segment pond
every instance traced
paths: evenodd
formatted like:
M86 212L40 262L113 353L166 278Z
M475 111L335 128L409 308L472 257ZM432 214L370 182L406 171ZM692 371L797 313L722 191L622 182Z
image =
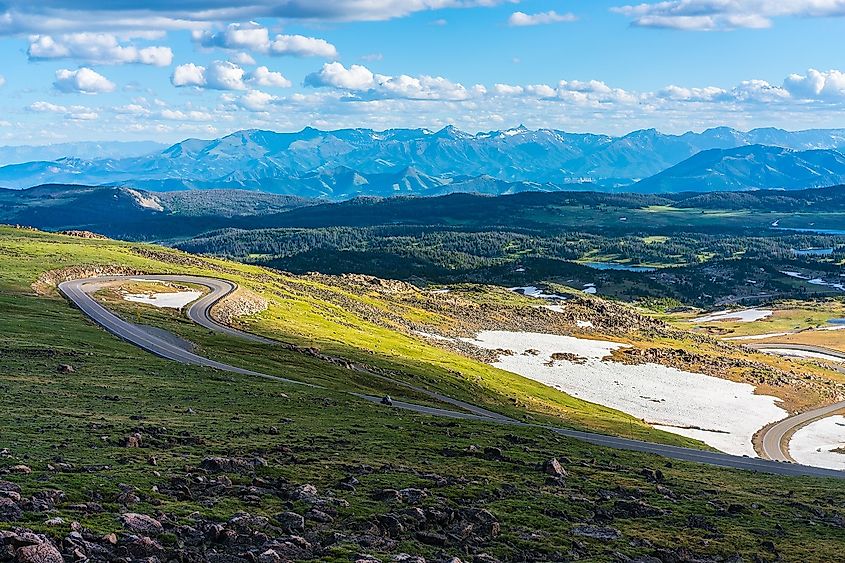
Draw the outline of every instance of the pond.
M795 254L801 256L823 256L832 255L834 250L833 248L811 248L807 249L792 249Z
M793 232L806 233L820 234L825 235L845 235L845 230L837 229L828 229L806 228L797 228L777 227L773 227L774 230L789 231Z
M621 270L635 272L652 272L656 270L656 268L650 267L638 266L609 262L586 262L582 264L595 270Z

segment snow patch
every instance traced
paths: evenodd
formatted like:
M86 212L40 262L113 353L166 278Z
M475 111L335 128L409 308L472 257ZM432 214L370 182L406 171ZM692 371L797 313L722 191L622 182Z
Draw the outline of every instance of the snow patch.
M129 188L125 188L126 192L133 197L138 205L144 208L160 212L164 212L164 208L158 198L152 195L146 195Z
M789 443L789 451L794 460L801 464L838 470L845 470L845 454L837 453L830 450L845 447L845 416L832 416L814 422L796 431Z
M768 348L760 350L762 352L781 356L799 358L806 358L819 359L836 362L844 362L845 359L835 356L819 352L784 348Z
M565 296L554 294L549 294L534 286L522 286L520 287L516 287L508 288L509 291L520 293L526 296L543 299L557 299L566 300Z
M714 312L704 316L693 319L693 322L700 323L709 322L724 321L753 322L761 320L774 314L772 310L747 309L746 310L734 311L727 310Z
M725 338L724 340L731 341L746 341L759 340L778 337L786 336L792 333L783 332L778 333L770 333L755 335L742 336Z
M204 295L199 291L183 291L179 292L156 293L150 294L127 294L122 297L127 301L146 304L161 308L169 308L180 309Z
M500 356L494 366L516 373L584 400L617 409L642 419L665 431L701 440L711 446L730 454L755 456L751 438L757 430L770 423L784 418L788 413L775 405L776 397L755 394L753 386L654 364L628 365L602 360L616 350L627 346L619 343L539 333L488 331L477 334L476 339L461 339L487 350L504 349L514 351L513 355ZM573 354L584 359L583 363L574 363L563 360L552 361L551 356L556 352ZM540 350L538 355L526 353L529 349Z

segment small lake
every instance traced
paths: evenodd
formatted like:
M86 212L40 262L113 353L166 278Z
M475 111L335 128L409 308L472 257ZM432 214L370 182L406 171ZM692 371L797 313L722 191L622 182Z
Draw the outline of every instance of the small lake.
M845 325L845 318L834 318L836 319L831 319L827 320L828 324L839 325Z
M803 233L807 233L827 235L841 235L845 236L845 230L835 229L825 229L803 228L772 227L775 230L786 231Z
M834 250L833 248L812 248L808 249L792 249L795 254L801 256L823 256L832 255Z
M657 268L640 266L633 266L624 264L608 262L586 262L582 264L593 269L600 270L619 270L635 272L653 272Z

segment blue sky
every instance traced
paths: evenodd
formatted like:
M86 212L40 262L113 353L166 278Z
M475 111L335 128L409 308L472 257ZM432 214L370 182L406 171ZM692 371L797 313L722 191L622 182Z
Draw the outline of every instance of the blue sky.
M441 127L449 123L472 132L518 125L619 134L650 126L671 133L723 125L745 129L764 125L787 128L845 127L845 61L839 45L845 28L845 0L673 0L627 4L625 0L334 0L261 0L115 1L108 3L90 0L0 1L0 76L0 144L38 144L78 140L151 139L169 143L189 136L212 137L243 128L295 130L305 127Z

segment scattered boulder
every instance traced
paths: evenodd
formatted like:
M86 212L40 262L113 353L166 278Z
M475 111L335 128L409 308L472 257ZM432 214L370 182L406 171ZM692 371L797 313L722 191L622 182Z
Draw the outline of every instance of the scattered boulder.
M17 563L64 563L64 560L60 552L50 543L46 541L45 542L21 547L15 554Z
M606 541L619 539L622 535L620 531L611 527L599 526L588 524L581 524L573 527L571 531L573 535Z
M567 473L563 467L560 463L557 458L553 458L543 463L543 471L548 475L555 477L566 477Z
M4 497L0 497L0 522L11 522L19 520L22 515L22 510L16 502L10 498Z
M406 488L398 491L400 499L405 502L409 504L418 504L424 499L428 497L428 493L425 489L411 488Z
M255 463L239 458L213 457L208 457L202 461L200 467L206 471L215 472L238 473L248 473L253 471L255 467Z
M62 364L57 367L57 372L60 374L71 374L75 372L75 371L74 367L68 364Z
M155 536L161 534L164 530L163 525L157 520L147 515L136 513L126 513L121 516L121 521L125 528L137 534L148 536Z
M140 448L142 444L142 440L143 438L141 433L136 432L125 438L124 443L125 447L132 448Z
M287 511L276 515L275 520L280 524L283 529L289 533L303 532L305 527L305 520L303 516L293 512Z

